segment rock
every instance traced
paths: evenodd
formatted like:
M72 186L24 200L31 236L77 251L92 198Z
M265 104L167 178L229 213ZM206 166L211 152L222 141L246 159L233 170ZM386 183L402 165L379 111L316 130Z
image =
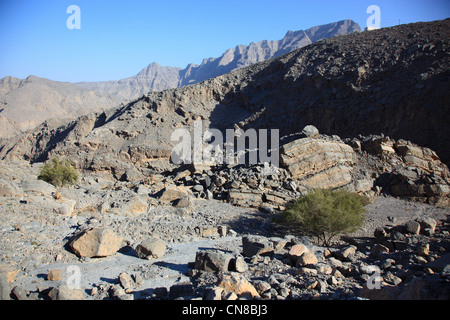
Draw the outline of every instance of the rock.
M405 223L405 231L412 234L419 234L420 230L420 226L419 222L411 220Z
M122 247L123 238L114 233L112 229L106 228L92 228L80 232L70 240L69 245L73 252L80 257L104 257L109 256L117 252Z
M355 254L356 252L356 247L354 246L350 246L345 248L344 248L335 252L334 253L335 257L343 261L349 261L351 260L351 256Z
M252 283L255 288L260 295L261 295L265 292L271 289L271 285L268 283L262 280L257 280Z
M236 272L243 273L247 271L248 271L248 264L247 264L242 256L239 256L234 259L234 269Z
M263 205L263 192L261 191L248 189L244 190L232 189L228 191L227 201L234 205L253 207L257 208Z
M421 256L428 256L430 252L430 247L428 243L426 244L420 244L417 248L416 253Z
M183 186L169 185L163 189L161 194L159 198L160 200L168 202L171 202L175 200L180 199L186 196L193 196L192 192Z
M192 207L193 204L192 197L188 196L184 196L179 199L174 200L173 202L173 206L177 208L188 208Z
M146 212L148 208L148 204L147 200L144 196L140 195L136 195L122 205L120 207L120 211L119 213L124 215L125 216L135 217Z
M376 244L372 247L371 252L374 256L377 256L383 253L387 253L389 252L389 248L383 245L379 244Z
M63 202L59 209L59 212L61 215L69 217L74 215L75 208L77 201L75 200L67 199L63 199L62 202Z
M253 235L249 236L245 236L242 238L243 250L243 256L247 257L251 257L258 254L259 255L266 253L273 252L273 246L271 242L266 238L262 236L256 236Z
M305 253L298 258L296 262L296 267L310 266L314 265L318 263L318 260L315 254L311 252L306 252L308 253Z
M52 281L58 281L62 279L62 271L57 269L53 269L55 270L49 270L48 274L47 275L47 280Z
M23 288L19 286L15 286L12 291L11 293L14 299L19 300L26 300L30 299L28 297L29 291L24 289Z
M76 288L70 289L64 285L61 286L52 288L49 292L48 295L49 296L51 300L84 300L85 296L84 292L80 289L74 289Z
M169 295L170 299L174 299L182 297L192 297L194 294L194 288L191 282L180 282L182 283L177 283L171 286L169 290Z
M298 258L304 254L307 253L309 253L309 249L303 244L297 244L293 246L292 246L288 254L288 256L293 264L295 264L296 263Z
M387 233L384 228L380 227L377 227L374 232L374 236L377 240L381 241L383 240L387 237Z
M17 275L20 271L20 269L18 269L14 266L10 264L6 263L2 263L4 264L0 264L0 274L6 275L5 276L7 280L9 284L10 283L14 281Z
M420 225L422 230L429 229L431 234L433 234L437 225L437 221L432 218L428 217L422 217L418 219L418 221Z
M129 293L133 290L131 290L134 286L134 282L130 275L126 273L121 273L118 278L121 285L125 291L125 293Z
M296 274L301 275L317 276L318 275L318 271L315 269L310 268L306 267L300 267L296 272Z
M25 180L27 181L22 181L19 185L22 190L27 193L31 193L50 196L52 193L56 192L56 190L54 186L42 180Z
M305 126L301 132L301 133L304 137L311 138L318 138L319 136L319 131L315 126L311 125L306 125L308 126Z
M329 141L320 139L304 138L290 142L281 147L280 157L281 165L288 170L294 179L307 188L337 188L351 183L352 179L350 173L355 160L355 152L350 146L341 142Z
M253 297L251 298L260 297L257 291L253 285L249 283L247 279L242 275L238 273L232 272L228 274L223 274L219 280L218 286L223 288L226 290L233 292L240 297Z
M206 289L204 296L204 300L222 300L222 294L224 290L222 287L213 287L215 288L210 288Z
M206 250L202 251L197 251L195 259L195 269L207 271L211 272L228 271L230 266L230 262L233 257L232 255L218 250Z
M195 228L196 233L197 233L202 237L212 237L219 236L219 232L218 227L210 226L199 226Z
M165 253L166 249L166 245L164 241L160 239L149 239L145 241L144 241L137 246L136 249L136 253L139 258L144 259L158 258L162 257Z

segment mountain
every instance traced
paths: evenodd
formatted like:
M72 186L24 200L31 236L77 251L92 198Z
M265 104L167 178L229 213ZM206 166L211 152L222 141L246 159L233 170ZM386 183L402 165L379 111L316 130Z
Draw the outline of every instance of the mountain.
M92 91L81 87L75 84L52 81L34 76L30 76L25 79L18 79L10 76L0 79L0 119L2 126L0 133L0 137L17 136L17 130L24 131L33 128L49 118L67 118L74 117L97 110L107 109L120 104L120 99L104 94Z
M163 67L156 63L151 64L135 76L117 81L95 82L82 82L78 84L90 90L115 95L123 99L130 100L135 99L151 91L159 91L183 86L203 81L232 71L259 62L290 52L323 39L361 31L359 25L350 19L315 27L303 31L288 31L282 40L274 41L267 41L253 42L248 46L240 45L228 50L218 58L212 58L204 59L200 65L191 63L184 69L169 67Z
M148 170L163 170L171 167L170 156L175 143L170 139L174 130L181 127L192 130L194 120L203 120L203 127L223 130L237 126L243 129L280 129L280 137L297 133L308 124L316 126L321 133L349 137L382 133L396 140L405 139L434 150L445 163L450 163L450 81L450 62L448 56L450 33L450 19L442 21L411 24L331 38L310 45L273 59L264 61L203 82L180 88L150 93L121 107L90 115L62 124L44 124L25 134L0 143L0 159L24 159L32 161L42 161L53 155L69 156L81 168L113 173L119 177L132 175L136 170L145 176Z
M312 28L305 31L288 32L282 40L276 41L262 41L245 46L241 45L226 51L221 57L205 59L201 65L190 64L184 69L169 67L164 67L156 63L151 64L136 75L122 80L101 82L83 82L77 84L58 82L31 76L23 80L12 77L6 77L0 80L0 138L15 136L18 132L22 132L35 127L44 121L51 118L67 118L74 117L93 111L116 107L121 103L136 99L151 91L160 91L199 82L220 75L227 73L233 70L289 52L324 38L360 31L359 25L350 20L342 21Z

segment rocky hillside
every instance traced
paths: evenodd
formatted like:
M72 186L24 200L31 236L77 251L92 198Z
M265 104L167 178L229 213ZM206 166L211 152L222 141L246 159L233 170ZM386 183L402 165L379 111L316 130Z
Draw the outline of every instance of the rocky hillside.
M53 118L75 118L83 114L89 113L94 111L107 109L120 105L120 100L115 97L85 89L73 84L53 81L34 76L30 76L25 79L19 79L12 77L6 77L0 80L0 137L7 137L16 136L19 132L34 128L45 120Z
M281 163L298 185L308 188L317 186L326 187L353 186L358 191L368 191L377 185L402 196L415 198L433 203L448 204L449 187L448 170L444 163L449 161L448 119L449 77L448 36L450 20L420 23L343 36L324 40L280 57L193 85L149 94L121 108L82 117L75 121L62 124L45 123L35 130L3 143L0 150L0 158L9 160L18 159L43 161L53 154L71 158L81 168L113 175L116 179L128 181L140 180L158 171L176 169L169 161L174 144L170 139L175 129L183 127L193 130L193 122L201 119L204 129L215 128L222 130L230 128L269 128L280 129L282 147L280 151ZM379 159L367 164L375 172L372 176L358 175L358 163L355 159L357 152L373 154ZM314 124L325 136L317 137L318 132L306 137L299 133L306 124ZM372 134L381 134L374 144L368 143ZM336 134L342 138L332 138Z
M218 58L207 58L199 65L191 63L184 69L169 67L163 67L156 63L151 64L135 76L117 81L97 82L83 82L78 84L86 88L95 91L117 96L126 100L136 99L149 92L175 88L199 82L211 78L228 73L234 70L284 54L300 48L320 40L361 31L359 25L351 20L342 20L342 21L314 27L306 30L288 31L284 38L280 40L253 42L249 45L240 45L228 50Z
M310 44L318 40L344 34L360 31L359 25L349 19L311 28L305 31L289 31L283 39L278 41L264 41L252 43L248 46L240 45L225 52L221 57L205 59L201 65L190 64L184 69L161 66L157 63L152 63L136 75L132 77L115 81L95 82L86 82L75 84L58 82L31 76L23 80L12 77L6 77L0 80L0 138L16 136L18 132L22 132L35 127L44 121L53 118L71 118L97 110L102 110L115 107L122 103L128 102L152 91L157 91L184 86L227 73L235 69L250 65L294 50Z

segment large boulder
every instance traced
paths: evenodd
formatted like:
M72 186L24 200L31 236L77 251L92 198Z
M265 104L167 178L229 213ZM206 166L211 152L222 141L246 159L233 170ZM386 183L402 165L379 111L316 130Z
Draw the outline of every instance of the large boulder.
M80 232L71 239L69 245L73 252L80 257L104 257L112 255L118 251L122 247L123 238L117 235L112 229L106 228L92 228Z
M351 146L337 140L331 140L308 138L301 138L288 143L282 146L280 154L281 165L289 171L293 178L306 188L335 188L347 185L352 182L351 172L351 168L355 161L355 153Z
M212 272L225 271L229 270L230 263L233 258L233 255L217 250L207 250L203 251L199 251L196 253L195 264L195 269Z

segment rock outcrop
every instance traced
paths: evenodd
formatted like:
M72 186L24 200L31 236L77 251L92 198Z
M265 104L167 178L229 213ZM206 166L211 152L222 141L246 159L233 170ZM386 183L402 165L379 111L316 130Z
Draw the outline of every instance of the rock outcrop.
M355 154L352 148L348 145L342 142L310 138L303 138L294 141L282 146L280 154L281 161L281 165L289 171L293 179L297 181L306 188L336 188L344 186L352 182L352 178L350 173L355 162Z

